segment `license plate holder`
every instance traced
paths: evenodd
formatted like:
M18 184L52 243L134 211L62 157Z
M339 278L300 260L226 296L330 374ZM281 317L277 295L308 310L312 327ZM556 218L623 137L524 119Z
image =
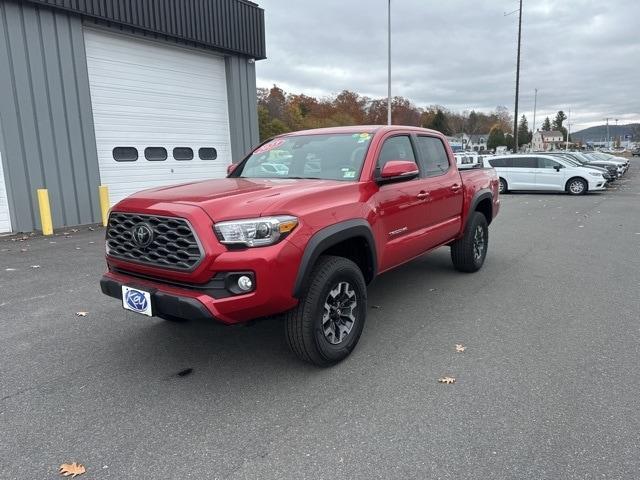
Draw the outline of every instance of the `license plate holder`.
M153 315L151 297L151 293L147 291L136 288L122 285L122 296L123 308L130 311L151 317Z

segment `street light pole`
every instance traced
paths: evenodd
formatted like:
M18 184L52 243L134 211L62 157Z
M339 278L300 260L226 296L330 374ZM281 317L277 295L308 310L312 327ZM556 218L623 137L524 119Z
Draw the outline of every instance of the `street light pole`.
M390 125L392 124L391 108L391 0L388 0L388 87L387 110L387 124Z
M516 80L515 104L514 115L514 152L518 152L518 109L519 87L520 65L521 39L522 11L522 0L520 0L518 31L517 59Z
M537 100L537 96L538 90L536 87L535 91L534 100L534 104L533 121L532 132L535 133L536 120Z

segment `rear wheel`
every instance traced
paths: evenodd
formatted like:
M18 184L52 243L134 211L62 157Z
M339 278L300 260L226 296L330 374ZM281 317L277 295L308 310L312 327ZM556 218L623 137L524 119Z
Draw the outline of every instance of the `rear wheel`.
M583 179L579 178L572 178L567 182L566 189L569 194L574 195L581 195L585 194L588 190L588 186L587 182Z
M479 270L482 266L486 256L488 244L488 223L486 218L481 212L473 212L467 223L463 237L455 241L451 246L451 256L454 267L460 271L470 273Z
M305 292L296 308L288 312L285 317L287 342L291 350L302 360L323 367L329 366L346 358L356 346L362 332L366 317L366 285L362 273L356 264L349 259L333 256L322 256L314 267Z
M500 194L504 194L508 192L508 186L506 180L502 178L499 178L499 192Z

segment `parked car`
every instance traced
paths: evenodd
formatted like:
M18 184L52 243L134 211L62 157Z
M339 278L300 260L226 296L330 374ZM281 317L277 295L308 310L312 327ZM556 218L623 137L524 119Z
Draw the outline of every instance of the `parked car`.
M500 185L500 193L505 193L511 190L532 190L565 191L573 195L581 195L591 191L605 190L606 182L602 173L593 169L575 165L562 158L549 155L531 154L499 156L488 159L489 164L493 166L498 174Z
M640 156L640 147L633 149L632 152L632 156Z
M262 144L238 164L230 167L227 178L154 189L137 193L116 204L110 213L106 235L107 270L100 282L103 293L118 299L127 310L172 321L199 319L235 324L283 313L286 339L293 352L304 360L323 367L344 359L354 349L363 330L367 313L366 285L377 276L435 248L449 245L454 268L469 273L482 268L488 248L488 227L499 211L498 178L494 169L479 166L460 172L444 136L436 131L412 127L347 127L304 131L279 136ZM286 174L267 172L259 168L274 147L291 154ZM304 173L312 161L313 176Z
M624 174L627 170L630 162L626 159L621 158L611 155L600 152L591 152L583 154L592 161L596 161L602 164L605 162L610 165L615 165L620 176Z
M591 168L602 172L604 178L608 181L612 181L620 176L617 165L608 162L590 159L579 152L548 152L547 154L564 158L578 166Z

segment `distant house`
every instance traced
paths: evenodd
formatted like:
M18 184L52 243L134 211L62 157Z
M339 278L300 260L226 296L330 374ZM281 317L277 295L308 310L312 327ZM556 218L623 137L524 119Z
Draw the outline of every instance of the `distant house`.
M448 137L453 149L454 145L458 147L458 151L462 150L467 151L483 151L487 149L487 144L488 134L475 134L471 135L464 133Z
M559 149L564 141L563 133L560 131L537 131L533 134L532 141L532 149L535 151L546 151Z
M487 140L490 134L486 134L477 134L469 135L469 137L467 145L467 149L471 151L487 151Z

